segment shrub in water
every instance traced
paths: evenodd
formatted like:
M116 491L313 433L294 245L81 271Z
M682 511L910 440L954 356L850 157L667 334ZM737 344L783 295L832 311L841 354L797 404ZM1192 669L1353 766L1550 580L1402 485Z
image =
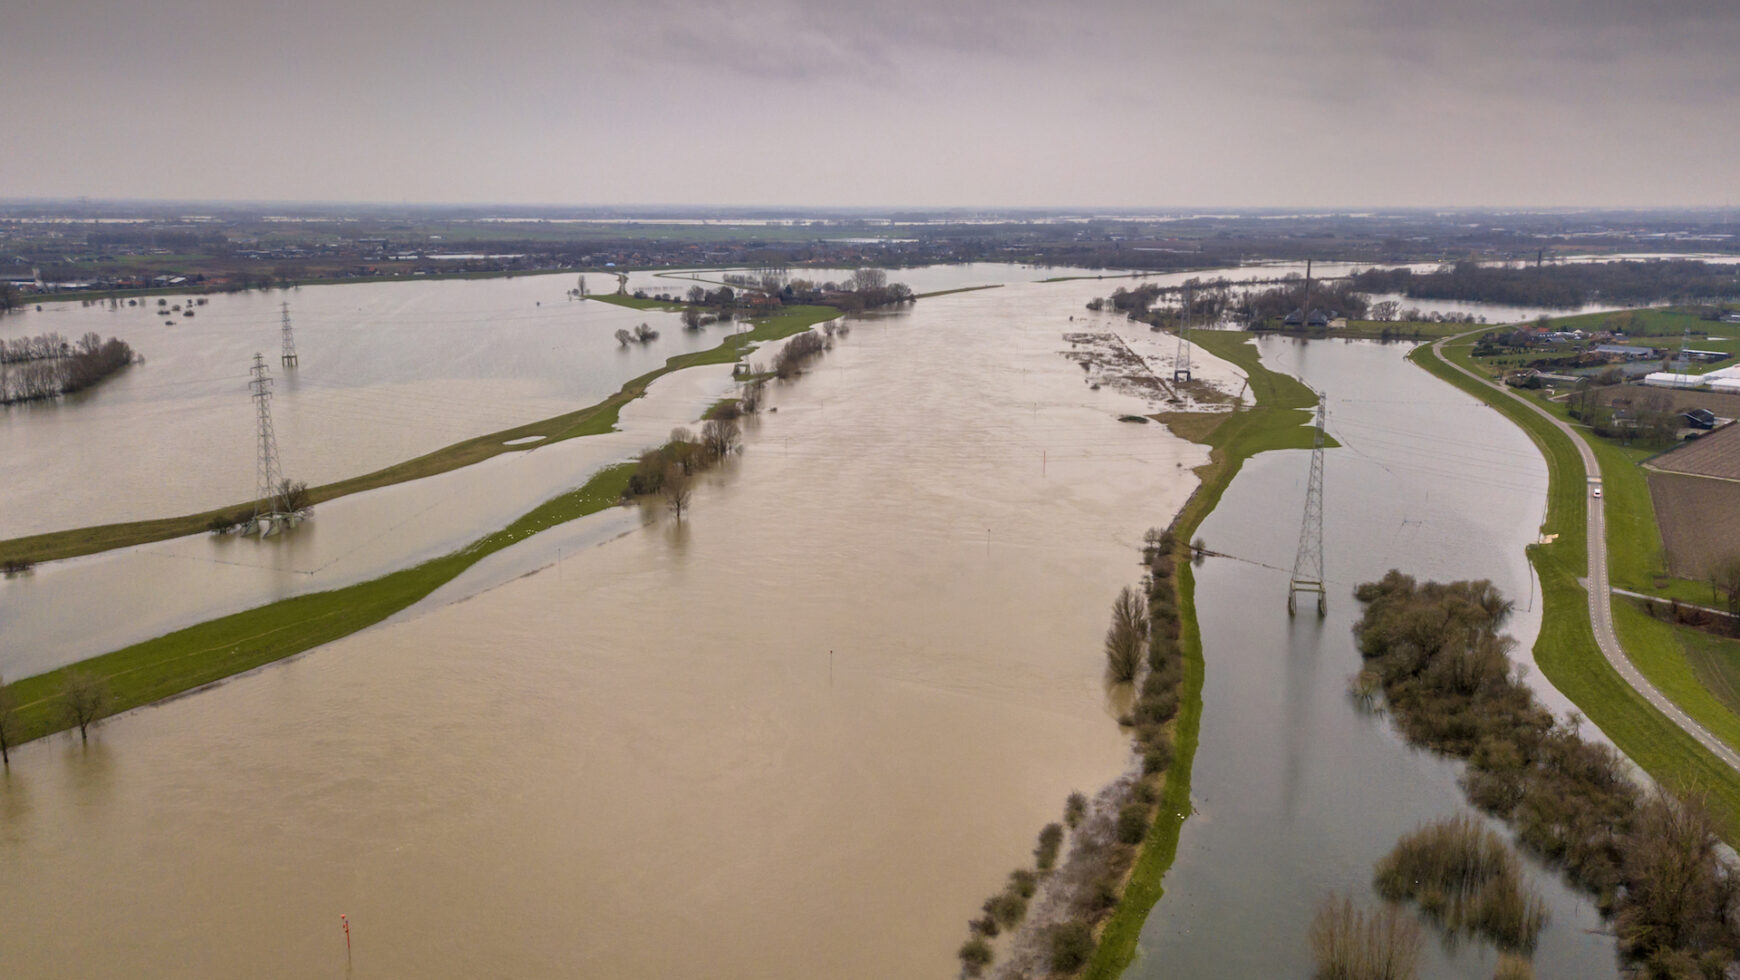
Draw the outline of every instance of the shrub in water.
M1064 834L1062 824L1052 823L1045 826L1040 833L1035 851L1036 865L1040 871L1049 871L1055 864Z
M1054 926L1050 938L1050 966L1055 973L1073 974L1086 963L1093 950L1092 931L1086 923L1073 921Z

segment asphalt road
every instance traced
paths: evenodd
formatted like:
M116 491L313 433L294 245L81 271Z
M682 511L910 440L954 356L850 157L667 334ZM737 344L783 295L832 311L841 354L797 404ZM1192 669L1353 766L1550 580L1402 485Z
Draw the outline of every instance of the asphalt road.
M1509 391L1503 387L1456 364L1443 355L1443 345L1454 338L1443 338L1433 344L1434 351L1451 367L1521 403L1542 416L1572 439L1579 452L1589 495L1587 513L1588 567L1585 578L1579 580L1586 590L1589 616L1598 645L1604 657L1630 686L1671 720L1731 768L1740 771L1740 754L1689 716L1643 676L1625 653L1616 636L1613 625L1604 514L1604 499L1595 494L1601 486L1600 470L1592 448L1579 432L1538 405Z

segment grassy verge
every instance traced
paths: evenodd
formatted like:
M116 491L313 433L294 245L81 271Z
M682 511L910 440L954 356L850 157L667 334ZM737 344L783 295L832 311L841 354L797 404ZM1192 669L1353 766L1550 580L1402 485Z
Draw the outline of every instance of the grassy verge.
M663 366L629 381L608 398L587 408L466 440L425 455L359 476L309 489L310 504L459 469L507 452L521 452L562 440L613 431L622 407L644 395L652 382L668 373L690 367L736 362L749 344L781 340L841 314L836 308L813 306L794 306L777 315L756 319L750 331L732 334L715 348L672 356ZM0 561L44 562L201 533L219 518L236 524L252 514L253 501L179 517L94 526L0 541ZM531 443L508 444L529 437L543 437Z
M1740 712L1740 646L1734 640L1691 630L1679 636L1688 662L1701 684L1730 711Z
M633 464L622 464L600 471L583 486L545 502L508 526L445 556L376 579L335 590L291 598L189 627L104 655L11 684L20 706L15 717L18 742L29 741L71 727L62 714L61 686L66 676L77 669L107 680L115 713L149 704L328 643L376 623L412 605L487 556L543 530L616 505L626 486Z
M913 299L919 299L943 296L952 294L1002 288L1004 284L997 283L984 285L955 288L916 294Z
M1586 435L1599 465L1603 488L1610 583L1618 588L1693 603L1711 603L1707 583L1666 577L1664 549L1645 473L1637 464L1652 454L1652 450L1623 446L1613 440ZM1705 685L1692 657L1694 650L1712 655L1726 645L1730 658L1737 645L1731 640L1700 635L1694 630L1654 619L1631 600L1620 599L1612 605L1615 632L1631 661L1647 679L1712 734L1740 748L1740 717L1731 705ZM1544 400L1540 406L1570 423L1564 404ZM1518 410L1539 421L1548 432L1564 437L1519 404Z
M594 294L586 297L586 299L637 310L653 310L671 312L680 312L686 308L686 304L652 299L643 299L623 294Z
M1556 536L1551 544L1533 546L1528 550L1542 583L1543 619L1534 651L1535 661L1549 681L1570 699L1625 754L1655 779L1673 786L1704 790L1725 840L1740 843L1740 777L1647 702L1624 681L1600 653L1588 618L1586 593L1577 580L1587 572L1586 497L1580 457L1570 438L1516 399L1457 372L1426 345L1411 354L1413 361L1436 377L1483 400L1529 434L1546 457L1549 473L1549 508L1543 534ZM1468 343L1446 347L1450 360L1467 361Z
M1194 471L1202 482L1173 521L1173 532L1179 541L1190 541L1247 459L1268 449L1311 448L1311 407L1317 402L1314 394L1297 379L1263 368L1250 334L1204 332L1192 336L1200 347L1246 371L1255 403L1249 410L1211 415L1183 413L1157 416L1182 437L1210 446L1210 461ZM1191 810L1190 782L1201 717L1205 659L1194 603L1194 576L1187 562L1179 564L1177 575L1184 671L1175 739L1176 753L1167 774L1156 818L1144 841L1119 904L1103 928L1097 948L1083 975L1091 980L1115 980L1133 958L1144 922L1164 891L1163 880L1175 858L1182 827Z

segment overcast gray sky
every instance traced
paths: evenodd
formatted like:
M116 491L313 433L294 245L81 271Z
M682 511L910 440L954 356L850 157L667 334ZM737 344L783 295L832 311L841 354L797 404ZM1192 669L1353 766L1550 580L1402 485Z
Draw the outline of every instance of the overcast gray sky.
M494 0L18 0L0 16L0 195L449 202L971 206L1724 205L1740 191L1740 0L1081 0L721 0Z

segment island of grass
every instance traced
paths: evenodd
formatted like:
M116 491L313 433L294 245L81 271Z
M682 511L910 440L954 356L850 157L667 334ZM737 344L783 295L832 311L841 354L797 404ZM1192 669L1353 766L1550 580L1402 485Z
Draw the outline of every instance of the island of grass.
M624 383L616 393L587 408L469 439L383 469L308 489L309 506L351 494L427 477L468 466L504 453L521 452L563 440L613 431L622 407L644 395L653 380L688 367L736 362L749 345L784 339L841 315L840 309L818 306L792 306L772 315L752 319L752 329L726 337L716 348L673 356L661 367ZM22 565L68 558L200 533L215 527L242 523L254 512L253 500L227 507L176 517L102 525L40 534L0 541L0 565Z

